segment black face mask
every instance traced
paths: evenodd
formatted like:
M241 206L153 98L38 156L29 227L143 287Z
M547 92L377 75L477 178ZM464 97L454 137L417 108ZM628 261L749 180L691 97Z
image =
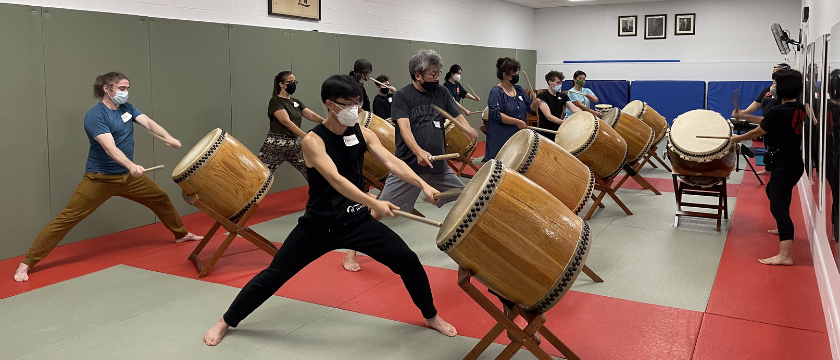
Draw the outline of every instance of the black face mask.
M286 84L286 92L290 95L294 94L294 93L296 90L296 85L298 84L293 83L291 84Z
M386 95L388 95L390 91L390 89L388 88L380 88L380 90L381 94Z
M519 74L514 74L516 75L512 75L510 82L512 85L516 85L519 81Z
M426 81L421 86L422 88L428 92L434 92L438 89L439 85L439 81L432 82Z

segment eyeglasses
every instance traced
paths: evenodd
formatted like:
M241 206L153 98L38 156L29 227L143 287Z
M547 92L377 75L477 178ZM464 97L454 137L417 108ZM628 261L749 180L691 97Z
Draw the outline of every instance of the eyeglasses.
M294 84L298 84L298 81L294 80L296 81L288 82L283 82L288 85Z
M441 77L439 76L443 73L440 71L436 71L438 72L434 72L428 73L430 72L425 73L425 75L433 78Z

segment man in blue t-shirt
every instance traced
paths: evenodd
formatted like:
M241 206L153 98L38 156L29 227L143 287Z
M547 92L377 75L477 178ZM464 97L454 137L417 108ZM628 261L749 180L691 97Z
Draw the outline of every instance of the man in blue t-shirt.
M581 110L588 112L599 118L603 115L602 114L590 108L592 102L597 103L600 101L591 90L587 88L583 88L586 80L586 73L579 70L574 73L573 79L574 83L574 87L568 91L568 96L572 103ZM573 114L573 111L567 107L565 114L564 120Z
M20 282L28 281L30 269L52 251L75 225L79 223L112 196L120 196L137 202L151 209L161 221L174 235L177 243L204 238L186 231L179 215L165 192L150 178L144 174L145 169L133 162L134 147L133 126L135 122L166 141L171 147L180 148L181 143L154 121L128 102L129 79L119 72L111 72L97 77L94 86L94 96L102 100L86 113L84 126L90 146L84 177L64 210L41 231L15 273L14 280Z

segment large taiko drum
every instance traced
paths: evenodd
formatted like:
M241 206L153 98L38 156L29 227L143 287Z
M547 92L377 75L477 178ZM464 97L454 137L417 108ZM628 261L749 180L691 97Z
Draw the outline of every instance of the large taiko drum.
M471 140L456 126L449 120L446 120L444 124L446 147L446 153L459 153L467 157L476 145L476 140Z
M580 160L592 170L595 174L603 179L607 179L616 175L622 168L628 155L628 147L626 142L616 131L588 112L578 112L565 120L559 132L555 137L555 142Z
M461 267L474 273L476 278L495 292L531 311L545 312L558 302L569 289L581 270L591 247L589 226L547 191L527 178L505 167L500 161L489 160L476 174L466 187L447 216L438 234L436 242L439 249L445 252Z
M395 153L395 128L384 120L370 112L360 111L359 116L358 123L362 126L369 129L375 133L384 147L389 150L392 154ZM364 155L363 169L372 177L377 180L382 180L389 174L389 170L367 150Z
M533 130L523 129L514 134L500 149L496 159L504 164L508 169L518 172L539 185L558 199L577 215L583 209L591 195L594 185L594 176L591 170L579 160L551 140L540 135Z
M737 156L733 149L733 145L729 139L733 134L733 128L730 122L723 118L719 113L707 110L694 110L685 113L676 118L667 134L669 158L674 166L694 173L699 176L705 175L719 178L728 177L734 168ZM703 177L681 176L682 180L691 185L703 187L711 187L720 182L709 177ZM699 135L724 137L725 139L696 138Z
M273 181L273 176L260 159L229 134L218 128L213 130L200 140L177 165L172 174L172 178L188 196L198 195L204 204L234 223L255 204L259 203L267 193Z
M639 160L646 154L653 143L655 136L654 131L646 124L633 116L618 110L617 108L613 108L603 114L601 120L614 129L626 141L628 148L628 156L626 162L633 163Z
M639 100L634 100L625 106L622 111L627 113L639 119L653 129L655 136L653 144L659 144L659 143L665 135L666 131L669 127L666 119L646 103Z

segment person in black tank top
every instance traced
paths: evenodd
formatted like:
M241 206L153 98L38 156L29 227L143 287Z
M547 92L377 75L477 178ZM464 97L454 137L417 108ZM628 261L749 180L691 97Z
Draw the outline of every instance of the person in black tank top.
M372 217L368 208L380 216L394 216L391 210L398 208L389 202L374 199L363 193L364 181L362 170L364 153L368 151L397 176L421 189L430 203L437 204L434 195L440 193L425 182L404 163L383 147L373 132L356 124L358 105L358 88L353 79L345 75L333 75L322 84L321 96L328 109L327 119L307 134L302 143L309 182L309 196L305 212L268 267L252 278L239 293L220 321L205 334L204 340L207 345L213 346L219 343L230 325L235 327L280 288L284 283L310 263L330 251L345 248L361 251L388 267L401 277L415 305L420 309L427 325L448 336L457 335L455 328L440 318L434 305L428 278L417 256L395 232Z

